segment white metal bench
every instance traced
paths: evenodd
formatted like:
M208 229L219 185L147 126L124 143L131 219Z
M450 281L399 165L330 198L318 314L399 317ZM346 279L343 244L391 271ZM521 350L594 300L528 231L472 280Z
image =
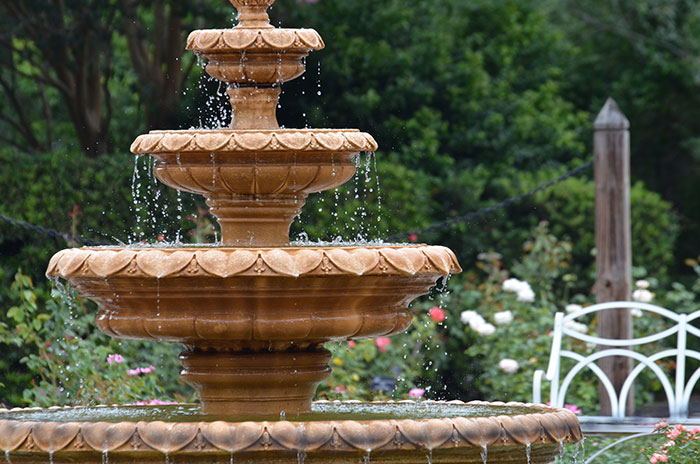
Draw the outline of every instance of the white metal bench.
M533 380L533 403L542 403L542 378L550 382L550 403L556 407L564 407L566 395L576 375L586 368L590 369L603 385L610 399L612 416L579 416L583 432L604 434L608 433L645 435L654 430L653 426L662 417L625 417L625 406L629 392L640 373L646 368L650 369L662 385L668 404L668 423L680 423L688 425L700 424L700 417L689 417L689 404L692 393L700 377L700 368L694 371L686 382L686 360L691 357L700 361L700 353L686 348L689 334L700 338L700 330L689 323L700 318L700 310L690 314L679 314L658 306L636 302L610 302L590 306L569 314L558 312L555 316L552 347L547 371L536 370ZM567 322L595 312L615 308L628 308L655 313L674 322L672 326L656 334L632 339L606 339L578 332L566 326ZM618 396L611 381L595 362L600 359L612 356L627 356L638 362L626 379ZM661 340L675 335L677 340L676 347L647 356L633 350L619 347L634 347ZM594 345L609 347L586 356L562 348L563 335ZM676 366L675 378L673 384L668 376L655 362L665 358L675 358ZM561 358L573 359L576 363L561 380ZM598 453L586 461L597 457Z

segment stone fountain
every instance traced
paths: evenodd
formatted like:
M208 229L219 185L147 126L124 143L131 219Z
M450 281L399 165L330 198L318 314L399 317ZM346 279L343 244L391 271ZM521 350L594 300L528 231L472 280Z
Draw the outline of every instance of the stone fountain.
M182 461L187 462L358 462L551 462L563 443L580 441L581 434L577 419L570 411L535 405L471 402L312 402L317 385L330 375L330 352L324 348L325 342L390 335L404 331L412 321L408 303L429 290L439 278L462 270L450 249L428 245L290 247L289 228L309 194L337 187L352 178L356 171L355 156L378 149L373 137L357 130L280 129L275 116L281 84L304 73L304 57L325 45L315 30L273 28L265 11L275 0L230 0L239 12L238 25L230 29L193 31L187 40L187 48L207 58L206 73L226 83L233 110L231 129L156 131L137 137L130 151L156 158L155 176L169 187L202 195L221 226L221 247L163 248L79 248L60 251L50 261L46 275L66 279L84 296L96 301L100 309L95 319L100 330L113 337L171 342L183 344L181 377L197 391L201 404L164 407L108 406L84 408L17 409L0 412L0 448L12 462Z

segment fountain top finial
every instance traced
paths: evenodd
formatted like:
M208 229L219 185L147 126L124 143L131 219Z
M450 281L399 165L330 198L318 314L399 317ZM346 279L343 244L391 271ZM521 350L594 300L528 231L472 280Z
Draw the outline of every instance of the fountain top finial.
M273 4L275 0L229 0L232 5L236 8L239 13L238 20L239 24L235 27L242 28L270 28L274 27L269 23L269 17L266 10Z

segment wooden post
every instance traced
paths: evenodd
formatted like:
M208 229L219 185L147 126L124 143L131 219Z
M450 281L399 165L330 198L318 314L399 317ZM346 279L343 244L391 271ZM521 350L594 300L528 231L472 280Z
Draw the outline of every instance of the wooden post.
M608 98L594 122L595 217L596 261L597 273L595 287L595 294L598 303L613 301L629 301L631 296L631 266L630 173L630 145L629 122L612 98ZM615 309L600 312L598 318L598 335L604 338L619 339L632 338L632 319L629 309ZM633 367L633 360L625 357L611 357L600 360L600 367L611 380L618 393ZM611 415L609 396L601 383L599 389L601 415ZM634 394L631 390L625 410L628 415L634 415Z

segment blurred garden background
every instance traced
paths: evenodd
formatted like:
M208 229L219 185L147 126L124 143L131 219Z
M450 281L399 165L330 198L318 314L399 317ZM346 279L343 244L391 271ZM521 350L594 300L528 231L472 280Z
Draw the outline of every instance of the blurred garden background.
M337 191L312 196L293 227L296 240L372 240L384 237L446 245L453 249L465 271L413 306L417 321L405 335L332 345L334 376L319 388L318 396L335 399L406 398L530 401L532 372L547 366L554 312L594 303L594 191L591 170L478 220L419 234L412 232L517 195L591 160L592 120L608 96L613 96L631 123L632 169L632 242L636 298L687 313L698 309L700 264L700 2L696 0L576 0L356 0L278 0L270 12L274 25L316 28L327 47L308 56L306 76L284 85L278 117L284 127L355 127L374 135L380 147L375 157L365 155L356 179ZM213 242L217 234L202 199L165 188L151 176L152 161L129 154L129 145L137 135L153 129L226 126L231 114L224 88L204 74L198 58L183 48L189 30L232 26L232 7L223 0L159 0L0 0L0 213L30 223L105 242ZM96 330L92 302L70 297L72 289L52 286L43 276L49 259L57 250L79 244L0 223L0 402L7 406L189 401L193 392L178 380L177 346L111 340ZM572 408L596 414L598 387L592 378L571 394ZM662 387L650 377L639 382L637 403L648 404ZM635 322L635 330L653 332L658 321ZM594 334L595 320L577 329Z

